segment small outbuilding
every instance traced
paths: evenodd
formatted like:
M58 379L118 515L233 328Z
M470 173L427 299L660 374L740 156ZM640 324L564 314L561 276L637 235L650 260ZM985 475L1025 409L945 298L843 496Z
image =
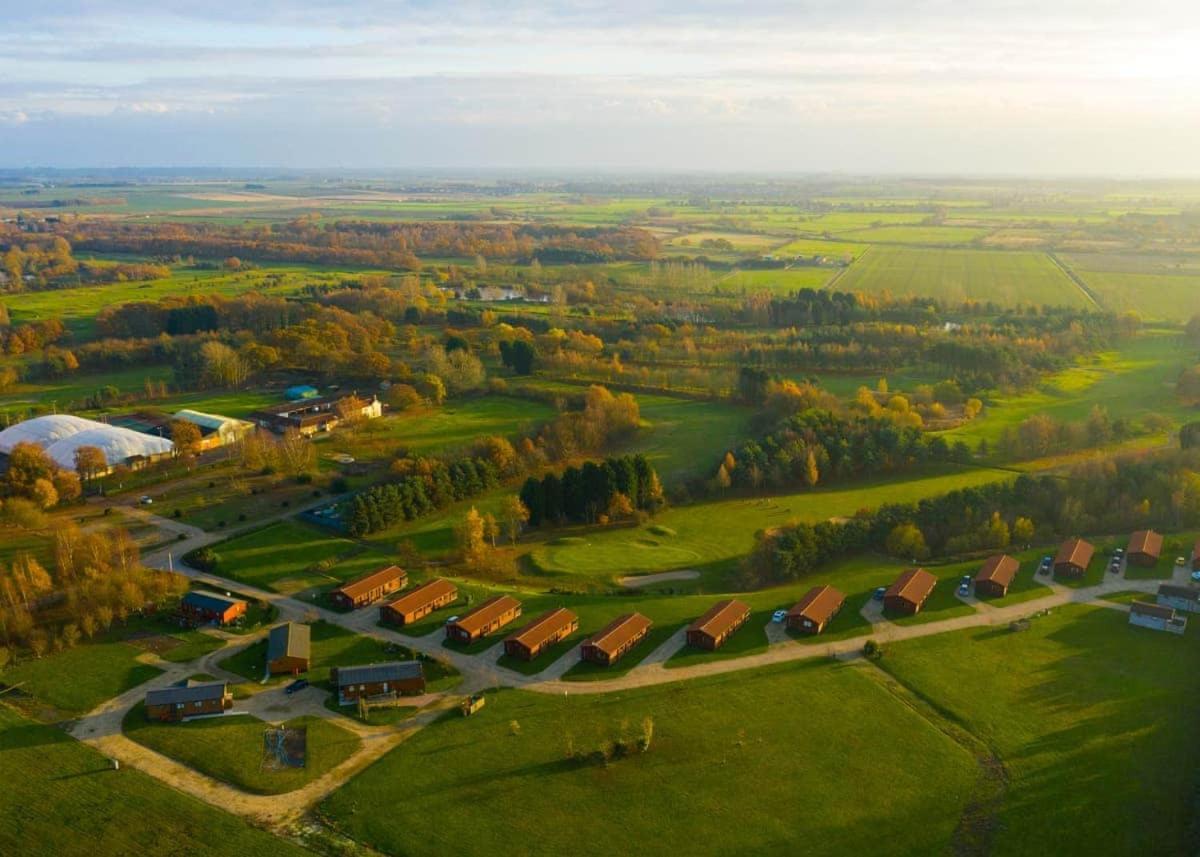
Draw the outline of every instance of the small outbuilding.
M974 580L976 595L984 595L996 598L1004 597L1017 574L1019 570L1019 562L1014 558L1006 554L1000 554L989 557L981 567Z
M715 650L725 643L750 617L750 607L742 601L735 599L729 599L717 603L687 628L686 633L687 644L693 647L708 650Z
M507 656L529 662L537 657L548 648L559 642L578 630L579 625L578 616L573 612L564 608L557 608L540 615L531 622L504 640L504 651Z
M469 644L487 636L521 616L521 602L507 595L499 595L484 602L454 621L446 625L446 638L460 643Z
M289 622L271 629L268 636L267 657L267 666L269 674L298 674L309 670L311 658L311 630L309 625Z
M828 585L812 587L787 613L786 620L788 628L802 633L813 634L820 634L832 619L840 612L845 602L845 595L838 590Z
M581 658L585 661L602 666L610 666L645 638L649 632L653 623L648 617L636 612L620 616L592 637L584 641L581 647Z
M1156 603L1182 612L1200 612L1200 589L1193 587L1163 583L1159 586L1156 597Z
M211 624L218 625L227 625L246 614L249 605L245 600L224 596L216 593L194 590L188 592L182 597L179 610L185 622L194 626Z
M902 573L884 594L884 608L891 613L910 615L918 613L934 590L938 580L936 576L921 568L914 568Z
M1186 617L1179 617L1171 607L1149 602L1136 601L1131 604L1130 610L1129 623L1133 625L1176 634L1182 634L1186 627L1187 621Z
M233 698L226 682L189 682L185 684L146 692L144 703L146 714L149 719L165 722L178 722L192 717L222 714L233 706Z
M1062 543L1053 563L1054 575L1058 577L1077 578L1083 577L1094 556L1094 547L1088 542L1080 538L1072 538Z
M1163 544L1163 539L1162 535L1152 530L1138 530L1131 535L1126 552L1126 561L1130 564L1143 567L1150 567L1156 564L1161 555Z
M380 621L401 626L412 624L436 610L454 603L458 598L458 588L449 581L440 578L436 578L419 586L398 598L380 607Z
M376 664L331 668L330 679L337 692L339 706L353 704L359 699L375 700L404 695L416 695L424 693L426 685L421 661L411 660Z
M403 589L407 582L407 573L396 565L390 565L382 569L370 573L344 584L330 593L330 600L340 607L347 609L356 609L367 605L387 595Z

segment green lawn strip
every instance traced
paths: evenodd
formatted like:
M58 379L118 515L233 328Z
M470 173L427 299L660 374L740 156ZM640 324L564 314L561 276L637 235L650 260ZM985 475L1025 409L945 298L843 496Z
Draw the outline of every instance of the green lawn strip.
M136 659L142 650L122 641L86 643L69 650L35 659L28 659L0 671L0 682L9 686L18 686L22 695L30 695L38 702L52 707L63 714L80 714L88 712L100 704L159 675L163 671L156 667L140 663Z
M403 722L420 710L418 706L408 705L400 705L385 707L379 706L371 708L365 721L359 718L357 704L343 706L339 705L336 695L331 694L324 700L324 707L330 711L372 726L393 725Z
M609 680L625 675L639 664L678 630L678 625L662 624L653 626L642 641L623 655L616 663L610 666L603 666L587 661L580 661L570 668L562 677L565 681L600 681Z
M226 813L131 768L113 771L110 761L93 748L75 740L56 727L35 723L0 703L0 768L5 772L4 799L0 801L0 854L47 854L82 857L100 854L137 854L152 857L174 857L181 854L238 857L248 854L306 855L311 853L256 828L234 815Z
M328 719L308 715L289 721L284 725L306 728L306 760L303 768L274 771L262 768L265 722L250 715L224 715L175 723L160 723L146 719L144 707L139 703L124 718L123 729L127 737L202 773L246 791L259 794L278 794L294 790L327 773L354 753L361 744L359 737Z
M711 651L686 645L668 659L663 665L667 668L679 668L714 661L746 656L766 651L768 644L765 627L771 620L771 609L753 611L744 625L731 635L720 648Z
M320 815L349 836L387 853L442 854L451 842L468 855L496 853L518 842L538 842L538 851L594 855L656 851L662 843L691 841L712 853L772 853L789 848L803 830L810 854L938 854L949 840L978 772L973 758L923 719L897 703L857 668L823 662L781 667L605 695L563 697L506 690L490 695L486 707L471 717L449 716L426 728L334 793L320 806ZM601 766L569 759L569 749L586 754L614 739L639 736L646 716L655 724L651 749ZM511 812L512 794L522 794L522 811ZM762 788L767 770L773 785Z
M1156 599L1153 595L1137 591L1120 591L1118 592L1110 593L1100 596L1101 600L1110 601L1116 603L1129 604L1135 601L1149 601L1153 603Z
M180 645L174 646L161 653L160 657L167 661L178 663L188 662L204 656L224 646L225 640L197 631L176 631L171 634L172 637L181 641Z
M1200 637L1190 633L1180 636L1131 627L1122 612L1073 604L1034 619L1029 630L1012 632L1004 628L984 627L890 644L880 665L962 724L995 751L1009 777L1006 795L994 821L995 839L991 852L997 855L1048 854L1189 853L1188 840L1200 761L1200 747L1194 740L1194 712L1200 703L1200 688L1192 679L1200 665Z

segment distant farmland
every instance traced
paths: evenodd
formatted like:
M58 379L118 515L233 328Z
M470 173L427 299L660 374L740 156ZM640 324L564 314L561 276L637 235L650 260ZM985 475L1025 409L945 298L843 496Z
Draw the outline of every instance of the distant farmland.
M1192 259L1129 254L1120 255L1074 254L1062 258L1087 285L1106 309L1119 312L1133 309L1146 318L1168 321L1185 321L1192 315L1200 312L1200 266Z
M920 295L955 301L969 300L988 301L1011 305L1020 303L1082 306L1088 304L1085 295L1055 263L1044 253L873 246L836 281L838 290L877 293L889 292L897 296Z

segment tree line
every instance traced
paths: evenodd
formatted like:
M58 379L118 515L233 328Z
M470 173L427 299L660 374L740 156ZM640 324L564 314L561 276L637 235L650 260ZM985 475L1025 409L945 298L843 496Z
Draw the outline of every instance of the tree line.
M534 527L546 524L579 523L603 523L628 517L639 511L651 512L663 504L663 490L657 474L643 454L629 456L611 457L598 462L588 461L580 467L570 466L559 475L550 471L541 478L529 477L520 490L519 499L529 513L528 524Z

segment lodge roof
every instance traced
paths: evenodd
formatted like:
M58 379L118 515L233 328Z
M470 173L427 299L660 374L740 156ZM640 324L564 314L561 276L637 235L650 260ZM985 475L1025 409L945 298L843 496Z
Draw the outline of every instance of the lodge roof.
M170 705L203 701L222 698L226 694L227 688L227 683L222 681L180 685L160 689L147 691L145 698L145 706Z
M473 634L479 631L502 615L520 607L520 602L508 595L498 595L484 602L459 618L454 624L468 633Z
M788 612L788 617L806 618L819 625L825 623L835 615L845 601L845 595L833 587L826 585L812 587Z
M216 593L197 591L193 590L185 594L180 603L202 609L224 612L238 604L246 604L243 600L224 596Z
M1069 564L1084 568L1090 563L1094 553L1094 547L1088 542L1080 538L1073 538L1062 543L1054 561L1054 565Z
M563 629L569 626L578 619L577 614L565 608L555 608L540 615L532 621L508 637L506 641L515 641L530 649L536 648L546 642Z
M717 603L688 627L689 632L696 631L706 634L715 638L725 632L742 618L750 609L748 605L738 599L728 599Z
M292 657L306 660L310 658L311 650L311 635L310 626L303 624L289 622L271 629L268 639L267 661L272 662L282 657Z
M885 597L899 597L915 604L922 602L932 591L936 587L937 577L922 568L913 568L902 573L885 593Z
M975 578L976 583L985 582L993 582L1005 587L1011 584L1019 569L1019 562L1014 558L1006 554L998 554L988 558L980 569Z
M1127 548L1127 554L1143 554L1157 559L1161 554L1163 543L1162 535L1152 530L1137 530L1131 536Z
M409 613L437 599L456 591L456 585L444 579L436 578L413 589L395 600L388 602L386 606L400 613Z
M348 685L390 682L423 677L423 665L417 660L387 662L378 664L361 665L335 668L334 682L338 688Z
M369 593L376 588L385 584L399 577L406 577L406 572L395 564L364 575L344 584L334 591L352 600Z
M1175 614L1174 609L1168 606L1148 602L1138 601L1134 601L1130 606L1131 613L1150 616L1169 620L1174 618Z

